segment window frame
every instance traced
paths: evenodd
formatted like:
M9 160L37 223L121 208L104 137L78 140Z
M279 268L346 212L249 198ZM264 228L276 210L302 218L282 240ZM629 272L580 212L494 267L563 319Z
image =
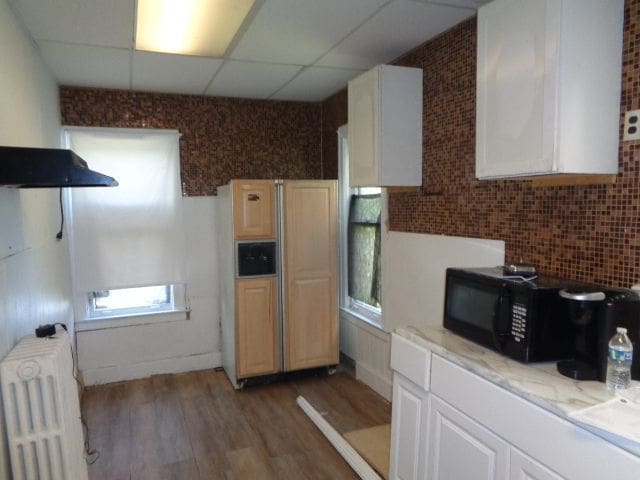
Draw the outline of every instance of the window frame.
M90 293L82 294L78 301L82 306L84 313L83 317L76 320L75 331L91 331L112 328L118 328L167 322L173 322L190 320L190 308L187 303L186 288L186 284L173 284L173 309L154 310L145 312L129 313L130 314L118 313L113 316L90 316Z
M337 130L338 146L339 211L340 231L339 253L340 269L340 309L376 328L382 329L382 305L379 309L358 300L351 298L348 293L348 243L349 213L351 195L359 190L349 187L348 181L349 175L348 152L345 148L348 140L348 125L343 125ZM385 200L384 188L380 189L383 213L382 218L384 218ZM384 220L381 219L381 227Z
M99 292L87 292L88 308L87 321L109 319L172 312L180 310L178 306L185 302L180 302L180 293L184 294L184 285L178 284L172 285L151 285L147 287L161 287L165 288L168 301L160 304L155 304L143 305L132 307L112 308L100 309L96 308L96 294ZM142 287L129 287L120 289L118 288L111 289L105 291L128 290Z

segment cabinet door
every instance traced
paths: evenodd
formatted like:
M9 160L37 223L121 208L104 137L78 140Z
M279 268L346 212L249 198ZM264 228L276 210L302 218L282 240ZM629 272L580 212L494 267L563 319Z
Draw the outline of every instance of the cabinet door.
M422 69L385 65L380 65L349 82L348 93L349 153L349 182L351 187L382 186L416 186L422 184Z
M236 280L236 352L237 378L243 378L274 373L278 371L279 358L278 353L278 338L277 277Z
M380 186L378 158L378 144L379 120L378 116L379 104L379 69L372 69L349 83L348 92L348 118L349 132L348 136L349 150L349 180L350 186Z
M554 155L556 123L556 79L561 2L550 0L497 0L480 8L478 16L477 109L476 174L478 178L525 175L549 172L556 170Z
M510 453L510 471L509 480L563 480L563 477L553 472L544 466L518 450L514 448L511 448Z
M236 239L271 238L275 238L275 193L274 182L269 180L233 180L233 201L234 231Z
M506 479L508 460L508 444L491 432L434 395L432 393L431 398L429 421L429 457L428 462L429 478L433 480L465 480L472 479L493 480Z
M283 267L286 298L284 302L285 369L289 371L335 364L339 363L338 340L338 309L337 242L336 181L285 181L284 186L284 221L283 244L284 250Z
M390 476L391 480L416 480L425 478L427 448L426 444L429 400L427 392L396 372L394 376L393 390Z

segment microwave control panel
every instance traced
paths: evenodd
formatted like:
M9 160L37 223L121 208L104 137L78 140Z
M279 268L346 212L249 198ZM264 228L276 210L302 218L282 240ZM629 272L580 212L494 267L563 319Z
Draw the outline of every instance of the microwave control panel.
M525 305L521 303L514 302L512 306L511 323L511 334L515 341L520 343L524 340L526 331L526 326L527 310Z

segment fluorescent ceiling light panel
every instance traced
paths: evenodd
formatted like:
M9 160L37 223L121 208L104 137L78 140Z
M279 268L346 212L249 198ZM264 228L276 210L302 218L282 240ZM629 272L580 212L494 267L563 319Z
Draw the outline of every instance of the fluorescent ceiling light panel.
M222 57L256 0L138 0L136 39L135 48L139 50L212 57Z

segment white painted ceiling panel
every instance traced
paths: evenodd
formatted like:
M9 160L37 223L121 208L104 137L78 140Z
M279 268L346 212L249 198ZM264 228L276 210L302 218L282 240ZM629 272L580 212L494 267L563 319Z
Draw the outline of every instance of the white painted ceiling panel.
M10 0L11 5L22 19L34 39L52 41L99 46L130 48L134 37L134 0Z
M480 6L492 0L414 0L417 1L427 3L441 4L460 7L477 9Z
M256 7L234 41L235 47L222 59L138 52L134 50L135 0L7 0L41 49L42 56L61 84L82 86L230 96L235 97L318 101L346 86L347 81L361 71L377 64L389 62L475 13L478 6L489 0L257 0Z
M224 60L203 57L163 54L147 52L134 51L132 63L132 88L136 90L186 94L203 94L212 78L222 64Z
M304 70L288 84L270 98L280 100L319 101L323 100L346 86L348 81L361 74L364 70L343 69L323 67L309 67Z
M396 0L387 6L318 61L319 65L368 69L380 63L386 63L455 25L461 21L475 14L475 10L404 0Z
M229 60L222 67L214 79L206 94L216 96L266 99L279 89L293 77L302 67L298 66L267 63L245 62Z
M246 32L230 55L232 59L262 61L301 65L309 65L357 27L388 0L267 0L262 6Z
M130 53L129 50L98 47L73 45L42 41L38 43L44 59L60 83L64 85L98 87L126 89L130 88Z

